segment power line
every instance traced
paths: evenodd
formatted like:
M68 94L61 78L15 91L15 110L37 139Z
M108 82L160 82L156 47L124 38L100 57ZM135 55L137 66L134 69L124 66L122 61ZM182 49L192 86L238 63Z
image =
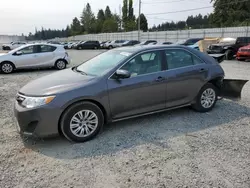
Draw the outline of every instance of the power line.
M160 13L156 13L144 14L147 15L155 15L170 14L175 13L186 12L191 11L205 9L214 7L212 6L204 6L206 7L202 7L190 9L181 10L177 11L173 11ZM245 2L250 0L244 0L240 1L240 0L237 2L233 2L221 4L223 5L221 6L231 4L240 3Z
M179 21L181 20L176 20L163 18L155 17L147 17L147 19L156 19L164 21Z
M184 1L186 0L176 0L174 1L166 1L168 2L164 1L160 1L150 2L143 2L143 4L161 4L174 3Z

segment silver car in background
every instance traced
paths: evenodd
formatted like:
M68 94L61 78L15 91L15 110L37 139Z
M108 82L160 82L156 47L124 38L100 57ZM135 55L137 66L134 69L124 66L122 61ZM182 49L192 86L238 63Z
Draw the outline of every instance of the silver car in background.
M68 54L62 45L46 44L28 44L15 49L9 52L4 54L0 54L0 71L7 74L11 73L16 69L42 68L50 67L54 67L59 70L65 69L70 62L70 58L69 58Z

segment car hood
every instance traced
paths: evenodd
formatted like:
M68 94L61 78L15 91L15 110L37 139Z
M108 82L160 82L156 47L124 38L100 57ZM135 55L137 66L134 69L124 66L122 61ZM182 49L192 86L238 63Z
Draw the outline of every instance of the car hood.
M88 84L91 80L95 79L95 77L84 75L80 73L73 71L72 68L64 70L54 73L50 74L46 76L42 77L30 82L19 90L19 93L24 95L33 96L41 96L52 95L65 92L71 90L75 88L81 87Z
M226 46L230 46L234 44L232 43L216 43L218 44L213 44L210 46L219 46L223 47Z
M239 49L250 49L250 45L246 46L244 46Z

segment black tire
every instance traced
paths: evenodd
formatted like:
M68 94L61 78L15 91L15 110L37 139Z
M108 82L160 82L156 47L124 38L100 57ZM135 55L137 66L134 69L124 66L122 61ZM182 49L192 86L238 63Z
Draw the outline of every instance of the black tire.
M111 44L108 48L108 49L112 49L113 47Z
M80 102L68 108L64 113L61 119L60 125L61 131L66 138L70 141L79 142L85 142L90 140L97 136L98 132L99 133L103 126L104 122L104 116L100 108L96 105L90 102ZM95 129L92 129L93 132L90 134L84 137L76 136L72 131L70 127L70 125L71 119L79 112L84 110L87 110L92 112L96 115L96 119L98 119L98 122ZM84 131L86 130L86 126L89 128L88 125L81 125L81 126L85 126L85 130ZM77 129L76 127L75 131ZM79 124L78 127L79 129Z
M55 63L55 67L54 65L55 69L60 70L62 70L66 68L67 66L67 64L66 60L62 59L57 60Z
M213 84L209 83L206 84L206 85L202 87L197 96L195 100L195 104L192 105L192 108L197 111L200 112L204 113L207 112L211 111L214 107L215 106L218 99L218 90ZM207 90L210 89L214 91L215 96L214 101L210 107L209 105L206 109L202 104L202 96L205 91L209 91Z
M81 50L83 48L80 46L76 48L78 49L76 50Z
M0 64L1 72L3 72L5 74L9 74L13 72L15 68L14 64L10 62L4 62Z
M225 53L226 60L232 60L234 57L233 51L229 49L229 51L228 49Z
M96 50L99 48L96 46L93 48Z

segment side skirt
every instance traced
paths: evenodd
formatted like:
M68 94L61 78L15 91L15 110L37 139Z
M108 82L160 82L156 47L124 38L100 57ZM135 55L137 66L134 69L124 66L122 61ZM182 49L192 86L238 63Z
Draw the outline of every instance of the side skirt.
M173 107L160 110L149 112L144 113L142 114L134 115L122 118L116 119L112 119L111 122L116 122L120 121L134 118L143 116L148 115L154 114L162 112L171 110L185 107L189 106L192 104L187 104L185 105L184 105Z

